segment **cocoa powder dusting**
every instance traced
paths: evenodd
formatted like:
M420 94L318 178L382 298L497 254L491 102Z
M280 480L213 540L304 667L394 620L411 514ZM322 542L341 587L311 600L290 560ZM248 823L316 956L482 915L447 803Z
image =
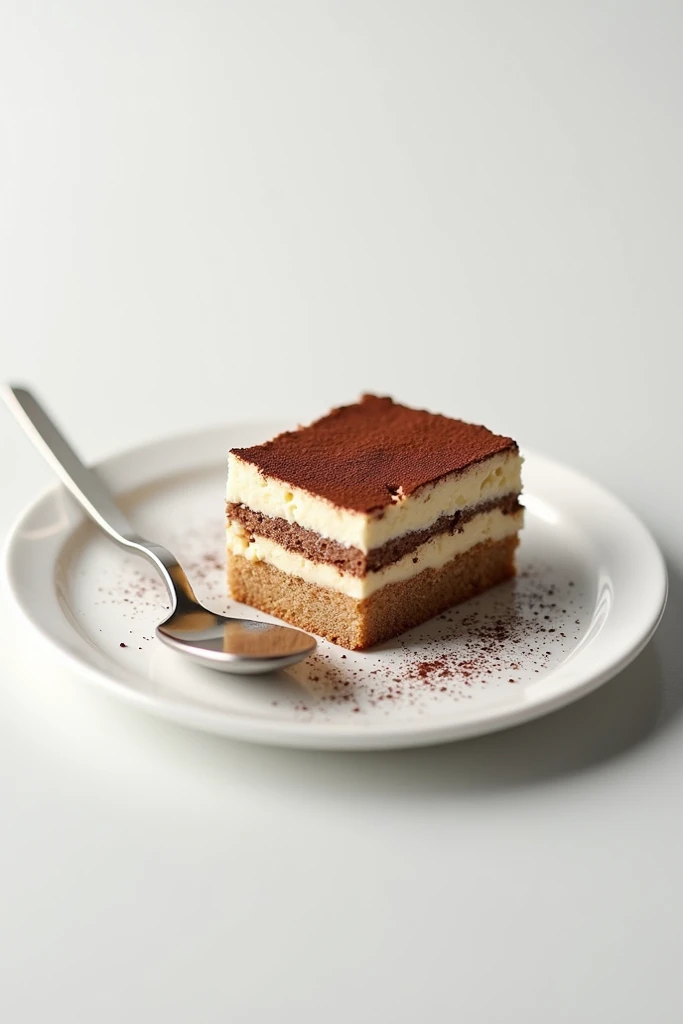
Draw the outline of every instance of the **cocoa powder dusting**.
M293 713L307 720L338 720L348 713L367 721L390 715L393 720L431 713L458 702L475 700L478 693L537 681L566 658L589 624L581 585L562 577L551 565L524 565L516 580L505 583L368 652L350 652L321 640L315 655L277 677L283 691L269 703L284 715ZM126 658L147 660L155 649L154 629L168 611L168 601L162 582L136 558L116 562L117 568L95 580L91 594L92 638L100 647L107 648L107 617L97 621L98 608L114 605L131 639L116 645L126 649ZM208 525L197 526L162 538L177 554L200 601L218 612L244 614L263 620L261 613L234 605L227 597L223 558L224 526L219 519Z
M262 473L325 498L340 507L365 512L378 511L391 504L399 494L409 495L422 486L451 473L458 473L473 464L505 451L517 451L516 442L511 438L495 434L485 427L397 404L389 397L363 395L357 403L335 409L309 426L286 432L260 445L233 449L233 454L256 467Z

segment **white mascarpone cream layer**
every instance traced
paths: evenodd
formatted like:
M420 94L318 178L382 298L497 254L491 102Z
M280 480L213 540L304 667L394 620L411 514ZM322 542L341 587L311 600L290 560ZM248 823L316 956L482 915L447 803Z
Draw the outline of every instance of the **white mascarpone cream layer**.
M375 572L359 577L342 572L330 564L314 562L296 553L287 550L272 540L257 536L250 541L248 532L237 522L229 523L227 529L227 551L255 562L263 561L288 574L297 576L312 584L338 591L355 599L364 599L386 585L407 580L428 568L439 568L477 544L487 541L499 541L515 534L523 525L523 511L507 515L497 509L477 515L466 524L460 533L444 533L435 536L399 560Z
M337 507L331 502L271 477L265 477L253 466L231 453L228 458L227 501L244 505L261 514L295 523L322 536L366 553L405 533L428 528L441 517L474 505L521 491L521 457L516 453L506 452L487 459L464 472L450 475L421 488L411 496L398 498L379 514L371 515Z

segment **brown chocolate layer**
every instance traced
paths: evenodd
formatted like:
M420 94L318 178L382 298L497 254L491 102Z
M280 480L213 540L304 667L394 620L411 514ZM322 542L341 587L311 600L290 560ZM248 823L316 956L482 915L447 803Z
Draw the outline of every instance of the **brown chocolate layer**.
M390 505L398 494L410 495L420 487L505 451L517 451L517 445L511 438L494 434L485 427L397 404L390 398L364 395L358 403L335 409L312 425L282 434L264 444L232 450L235 455L256 467L263 474L327 499L341 508L369 512Z
M228 518L239 522L248 533L272 540L284 548L301 555L314 562L330 564L351 575L361 577L379 570L403 557L431 538L440 534L461 532L465 524L479 514L499 508L504 514L513 514L522 509L516 493L504 497L483 502L448 516L443 516L428 528L407 533L372 550L366 554L354 547L348 547L280 518L269 517L240 504L228 503L226 509Z

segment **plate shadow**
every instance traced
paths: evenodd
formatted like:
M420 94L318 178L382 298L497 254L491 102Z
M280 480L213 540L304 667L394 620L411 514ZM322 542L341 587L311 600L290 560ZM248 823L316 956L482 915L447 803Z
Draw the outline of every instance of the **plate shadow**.
M400 800L408 796L465 796L545 784L599 767L653 741L677 721L683 708L683 577L670 562L670 595L664 618L655 637L629 667L591 694L565 708L521 726L479 738L439 746L398 751L341 753L287 750L243 743L184 729L138 712L65 671L63 684L71 691L66 695L54 674L28 671L8 689L15 690L14 711L30 717L23 722L26 728L50 731L52 743L73 760L78 745L87 760L115 755L115 733L120 730L129 742L132 736L149 748L151 758L182 759L183 772L209 774L213 785L244 777L250 786L327 798L350 798L362 802L378 798ZM57 700L61 707L79 704L76 716L50 713L50 706ZM92 739L105 729L112 742L101 750Z

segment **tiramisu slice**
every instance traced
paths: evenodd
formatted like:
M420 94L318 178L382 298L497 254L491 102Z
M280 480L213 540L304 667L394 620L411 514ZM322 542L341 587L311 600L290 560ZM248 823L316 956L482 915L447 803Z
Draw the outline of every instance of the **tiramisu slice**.
M390 398L365 395L358 403L334 410L311 425L280 435L266 444L230 451L227 494L227 559L230 590L235 598L350 649L364 648L389 638L514 575L518 532L524 521L518 498L521 490L521 460L516 442L475 425L395 404Z

